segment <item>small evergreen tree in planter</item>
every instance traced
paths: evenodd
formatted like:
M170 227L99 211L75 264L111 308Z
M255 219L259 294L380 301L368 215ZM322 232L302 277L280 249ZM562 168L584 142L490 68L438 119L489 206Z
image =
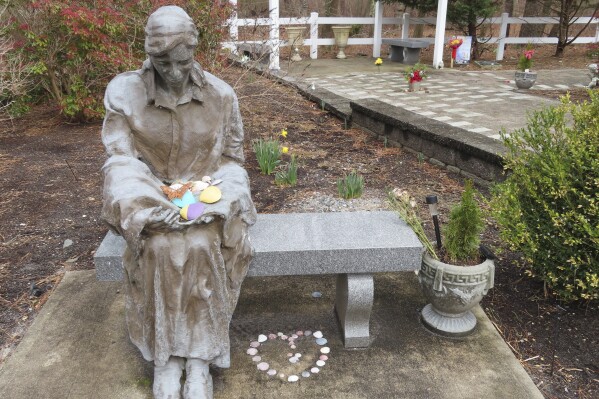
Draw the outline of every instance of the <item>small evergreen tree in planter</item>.
M515 83L518 89L528 89L532 87L536 81L537 73L531 71L533 63L533 56L535 51L530 44L529 44L520 56L518 63L518 69L515 73Z
M448 258L457 265L441 262L432 250L432 246L425 235L419 235L427 250L424 254L419 276L419 280L424 293L430 303L422 309L421 316L424 324L433 331L447 336L463 336L472 332L476 325L476 318L471 310L494 285L494 259L487 259L473 266L463 266L479 260L480 234L484 228L481 210L475 200L475 192L471 181L467 181L465 189L460 203L451 210L448 223L442 231L446 237L444 249ZM404 194L395 195L390 198L391 205L412 228L421 230L420 222Z

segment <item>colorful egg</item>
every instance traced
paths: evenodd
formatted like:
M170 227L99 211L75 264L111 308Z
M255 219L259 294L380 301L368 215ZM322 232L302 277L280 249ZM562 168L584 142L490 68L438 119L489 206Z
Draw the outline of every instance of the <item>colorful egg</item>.
M201 203L192 203L194 204L185 205L180 211L180 215L183 219L188 220L193 220L197 218L202 215L205 209L205 206Z
M214 186L209 186L201 192L199 199L200 201L205 203L210 204L214 203L220 200L222 196L221 190L218 187Z
M180 198L176 198L172 199L173 204L174 204L180 208L183 208L184 206L196 203L197 201L193 194L190 190L187 190L184 195Z

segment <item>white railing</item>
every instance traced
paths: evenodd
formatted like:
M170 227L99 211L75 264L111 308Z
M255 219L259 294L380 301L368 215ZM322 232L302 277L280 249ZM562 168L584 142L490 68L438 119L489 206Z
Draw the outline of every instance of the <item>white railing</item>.
M310 58L317 59L318 55L318 46L328 45L334 45L336 41L332 38L318 38L318 31L319 25L374 25L374 38L349 38L348 45L373 45L373 57L380 57L382 25L394 25L401 26L401 38L408 38L410 25L436 25L436 18L411 18L407 12L400 18L383 18L382 13L377 6L374 17L321 17L315 12L311 13L310 17L296 18L278 18L278 12L276 18L272 18L242 19L233 18L228 21L232 40L222 45L236 52L236 47L239 27L271 26L269 40L263 41L244 41L244 43L265 43L271 46L272 51L269 68L277 70L279 65L278 54L278 47L290 45L286 40L279 40L278 30L281 25L309 25L309 38L303 40L303 46L310 46ZM511 17L505 12L499 17L495 17L478 21L483 24L499 25L498 36L490 37L479 37L477 41L486 43L497 44L496 60L503 60L505 44L557 44L558 37L506 37L508 24L516 25L533 24L559 24L559 17ZM595 27L595 35L575 38L573 44L595 43L599 42L599 18L585 17L579 17L572 23L577 25L590 23L590 25Z

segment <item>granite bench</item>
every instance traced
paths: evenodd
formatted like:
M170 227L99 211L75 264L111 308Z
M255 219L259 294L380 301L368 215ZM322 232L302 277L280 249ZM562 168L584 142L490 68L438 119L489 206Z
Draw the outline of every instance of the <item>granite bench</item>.
M267 64L270 62L270 55L272 51L269 45L260 43L241 43L237 45L238 52L246 56L250 59L259 61L260 63Z
M382 38L382 44L388 44L390 47L390 53L389 58L393 61L410 65L414 65L419 61L421 49L430 47L431 42L424 39L406 39Z
M249 268L248 277L337 274L335 307L346 348L368 347L370 343L369 326L374 294L373 272L415 271L420 268L423 248L413 231L394 212L378 211L374 212L300 213L290 214L260 214L255 225L250 228L250 236L255 253ZM122 238L109 232L94 255L97 280L112 281L123 279L122 260L126 244Z

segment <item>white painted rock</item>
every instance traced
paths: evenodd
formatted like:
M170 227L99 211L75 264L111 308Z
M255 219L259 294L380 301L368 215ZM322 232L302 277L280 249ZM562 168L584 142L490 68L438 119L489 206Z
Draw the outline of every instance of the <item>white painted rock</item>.
M246 352L248 355L253 356L257 354L258 352L259 351L255 348L249 348Z
M261 343L262 343L268 340L268 337L266 335L260 334L258 337L258 342Z
M292 375L288 377L288 381L291 382L297 382L299 379L300 378L296 375Z
M321 353L326 354L330 353L330 348L328 347L322 347L320 350Z
M314 367L313 368L312 367L310 371L312 374L316 374L320 372L318 371L320 371L318 367Z
M325 364L325 361L319 360L316 363L316 364L318 367L322 367L325 366L326 362Z
M273 376L277 374L277 371L273 369L269 369L267 372L267 373L269 376Z
M257 368L261 371L267 371L269 368L269 364L265 362L260 362L262 363L258 363Z
M321 331L317 331L313 333L313 336L316 338L321 338L323 337L323 333Z

